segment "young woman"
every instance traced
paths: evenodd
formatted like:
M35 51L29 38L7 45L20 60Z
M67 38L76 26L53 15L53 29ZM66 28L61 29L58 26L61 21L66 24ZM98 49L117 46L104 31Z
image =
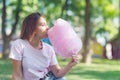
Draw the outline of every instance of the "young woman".
M45 18L39 13L33 13L29 15L24 19L22 26L21 36L20 39L18 39L12 42L11 51L9 56L12 60L13 67L12 80L66 80L63 78L69 71L69 70L79 62L79 55L76 54L73 58L71 58L70 62L63 68L60 67L57 61L55 53L52 47L49 45L41 41L43 40L40 39L47 37L48 26L47 25Z

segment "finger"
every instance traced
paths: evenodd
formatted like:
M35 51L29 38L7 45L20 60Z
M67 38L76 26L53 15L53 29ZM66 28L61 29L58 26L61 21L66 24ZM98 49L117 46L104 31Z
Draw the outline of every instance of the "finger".
M80 59L81 58L80 55L75 56L77 55L73 55L72 58L74 59L79 58Z
M79 62L80 59L78 58L72 59L76 62Z
M79 63L79 60L75 60L75 63Z
M74 54L71 56L80 56L80 54Z
M71 56L74 58L78 56L75 54Z

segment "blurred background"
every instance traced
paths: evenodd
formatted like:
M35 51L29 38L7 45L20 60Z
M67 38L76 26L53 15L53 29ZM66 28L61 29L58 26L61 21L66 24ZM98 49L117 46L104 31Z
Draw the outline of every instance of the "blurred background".
M10 42L19 38L20 35L21 25L24 18L31 13L35 12L39 12L45 16L49 27L53 27L55 20L59 18L63 18L64 19L70 23L77 34L82 40L83 42L83 47L80 53L82 56L81 62L75 67L74 67L66 77L70 80L120 80L120 28L120 0L0 0L0 52L0 80L11 80L12 68L12 64L8 57L10 49ZM65 66L67 64L68 60L69 59L62 60L58 55L58 59L61 66ZM45 39L42 41L48 42L50 45L49 39Z

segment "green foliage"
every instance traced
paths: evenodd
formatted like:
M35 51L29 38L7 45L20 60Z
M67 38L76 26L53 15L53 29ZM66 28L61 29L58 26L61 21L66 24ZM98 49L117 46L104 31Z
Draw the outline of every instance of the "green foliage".
M118 26L116 27L113 22L115 18L118 18L119 16L120 11L119 10L119 0L99 0L101 1L95 0L91 0L91 14L92 32L93 36L91 37L96 37L97 34L105 33L109 33L110 34L109 39L115 38L114 37L118 32ZM22 0L22 4L21 8L20 17L19 23L17 28L17 32L21 31L20 30L23 19L29 14L33 12L39 12L43 14L46 18L50 27L52 27L54 22L56 19L61 17L62 9L65 3L65 0L32 0ZM85 9L86 3L85 5L85 0L68 0L68 5L63 12L63 14L62 18L66 19L67 21L71 22L72 25L76 27L84 27L85 25L84 21L85 15ZM19 2L16 0L7 0L7 19L6 21L8 29L11 29L12 26L11 25L14 21L15 20L14 18L16 10L16 4ZM2 9L2 0L0 2L0 9L1 9ZM0 15L2 14L1 10L0 10Z
M92 15L91 19L92 17L93 34L92 32L94 38L97 34L101 34L105 35L106 33L110 34L106 37L108 37L108 40L113 39L118 33L118 28L117 28L115 24L114 26L113 20L118 16L117 13L118 15L118 10L115 9L119 8L115 5L119 4L117 2L117 0L112 1L114 0L103 0L99 1L95 0L96 1L92 1Z

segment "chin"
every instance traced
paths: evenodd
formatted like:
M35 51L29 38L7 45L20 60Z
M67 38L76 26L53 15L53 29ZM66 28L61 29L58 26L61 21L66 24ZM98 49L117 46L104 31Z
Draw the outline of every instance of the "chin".
M48 38L48 37L47 33L44 37L43 35L43 38Z
M44 37L47 38L48 38L48 36Z

